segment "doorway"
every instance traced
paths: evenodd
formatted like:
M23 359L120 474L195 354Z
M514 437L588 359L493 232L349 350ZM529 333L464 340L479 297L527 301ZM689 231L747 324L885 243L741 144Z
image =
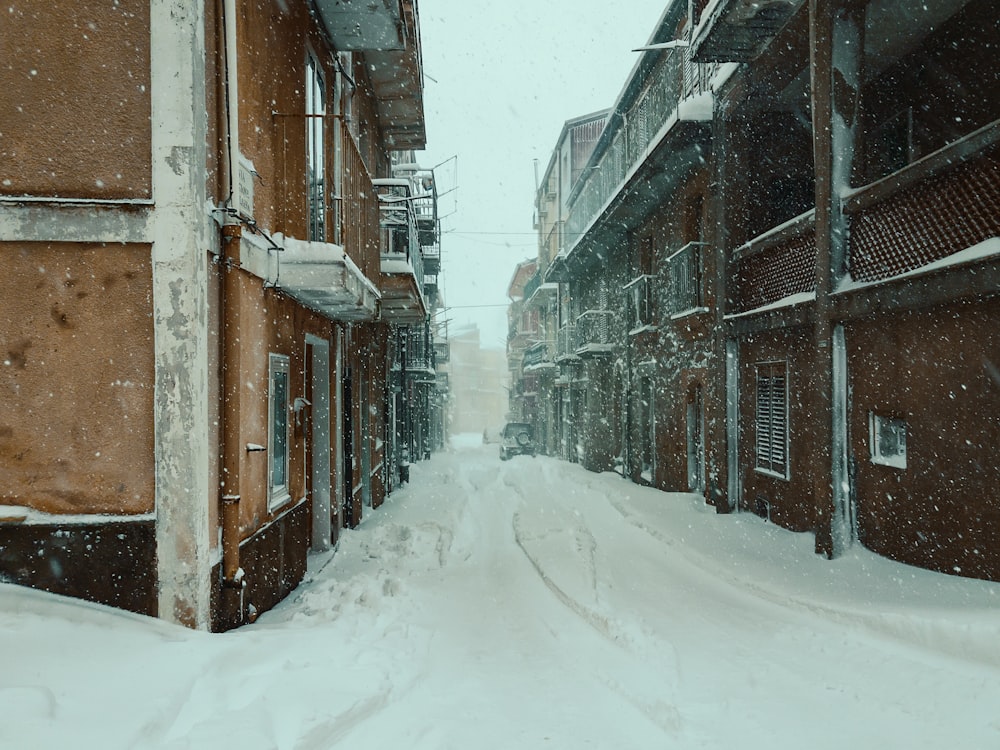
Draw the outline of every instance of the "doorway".
M305 446L305 475L307 494L312 504L312 547L314 551L325 551L331 546L331 463L330 376L330 351L329 342L307 333L305 344L304 396L307 408L303 410L304 414L302 427Z
M704 415L702 387L699 383L689 390L687 408L687 454L688 476L688 490L695 493L704 494L705 484Z

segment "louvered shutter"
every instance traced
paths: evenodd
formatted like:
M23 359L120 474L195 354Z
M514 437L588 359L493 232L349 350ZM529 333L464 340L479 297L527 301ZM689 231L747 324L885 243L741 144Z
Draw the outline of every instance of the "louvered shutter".
M756 423L755 427L756 445L756 467L786 477L788 473L788 422L787 379L785 363L770 363L757 365Z

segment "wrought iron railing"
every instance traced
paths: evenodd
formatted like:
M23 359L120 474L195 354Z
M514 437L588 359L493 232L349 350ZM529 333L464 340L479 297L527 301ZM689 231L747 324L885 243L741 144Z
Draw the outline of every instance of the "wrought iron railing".
M656 276L646 274L639 276L624 286L628 317L628 325L632 328L653 325L655 321L654 298Z
M543 280L540 271L536 271L535 273L526 283L523 290L523 299L526 300L530 299L532 295L536 292L541 285Z
M340 140L343 146L344 164L340 200L339 218L343 245L349 257L356 263L367 278L377 280L379 269L379 208L372 180L352 134L345 122L340 122Z
M576 348L576 340L575 325L571 324L565 324L557 330L556 345L556 358L562 358L574 356Z
M667 276L666 292L667 296L666 309L669 315L703 307L703 265L702 261L704 242L691 242L668 256L665 261Z
M587 310L576 319L576 351L588 350L593 351L614 348L615 342L615 312L607 310Z
M556 348L556 341L543 340L533 344L525 350L522 362L524 368L533 367L549 362L553 361Z

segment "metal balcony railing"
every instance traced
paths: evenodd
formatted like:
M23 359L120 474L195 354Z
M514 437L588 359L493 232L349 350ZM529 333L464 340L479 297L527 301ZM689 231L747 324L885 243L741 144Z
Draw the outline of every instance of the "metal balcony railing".
M576 346L576 327L572 324L565 324L557 331L556 346L556 359L568 358L575 356Z
M668 53L650 75L645 89L624 115L610 118L607 127L610 132L608 145L595 154L594 161L584 173L579 190L570 207L560 246L560 253L569 252L603 208L620 189L627 175L647 154L649 148L670 118L686 119L685 110L680 106L685 100L710 91L710 81L719 68L719 63L700 63L693 61L687 48L679 48Z
M340 188L342 199L339 203L337 221L339 225L339 236L347 253L368 279L377 279L379 270L379 227L380 211L377 201L371 198L374 192L373 181L347 124L341 121L339 126L344 162L342 184Z
M536 271L535 273L526 283L523 290L523 300L529 300L542 284L543 279L540 271Z
M615 312L606 310L587 310L576 319L576 354L611 352L615 346Z
M639 276L627 284L623 288L625 295L628 314L628 325L632 330L645 326L651 326L655 324L654 294L656 277L652 275L646 274Z
M418 288L423 289L425 280L424 261L418 240L416 218L408 181L403 179L382 179L373 181L379 195L380 223L384 233L382 253L383 269L393 269L392 261L405 261L412 270ZM388 265L384 261L391 261Z
M697 309L703 306L703 266L702 259L704 243L692 242L685 245L667 257L665 263L668 279L666 290L667 295L666 310L671 314Z
M546 363L551 363L554 359L556 347L556 341L543 340L533 344L525 350L522 362L524 369L531 367L537 367Z

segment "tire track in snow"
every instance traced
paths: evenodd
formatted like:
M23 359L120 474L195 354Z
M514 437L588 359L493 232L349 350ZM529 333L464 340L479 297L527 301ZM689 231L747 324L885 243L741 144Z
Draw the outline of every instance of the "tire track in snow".
M514 474L505 471L503 481L516 495L521 507L512 514L514 541L538 577L559 602L608 643L638 659L643 669L653 668L659 677L676 678L676 657L660 670L650 666L658 659L641 646L652 637L638 624L639 634L631 634L628 624L605 613L606 605L599 594L598 542L577 511L555 502L542 507L529 499L555 485L552 468L546 461L540 461L527 472ZM644 679L642 687L629 687L630 679L614 676L605 668L596 675L602 684L629 704L667 735L677 736L685 727L685 722L674 702L649 695L649 683ZM565 565L565 558L579 561L579 565ZM664 650L673 655L672 644L662 644Z

